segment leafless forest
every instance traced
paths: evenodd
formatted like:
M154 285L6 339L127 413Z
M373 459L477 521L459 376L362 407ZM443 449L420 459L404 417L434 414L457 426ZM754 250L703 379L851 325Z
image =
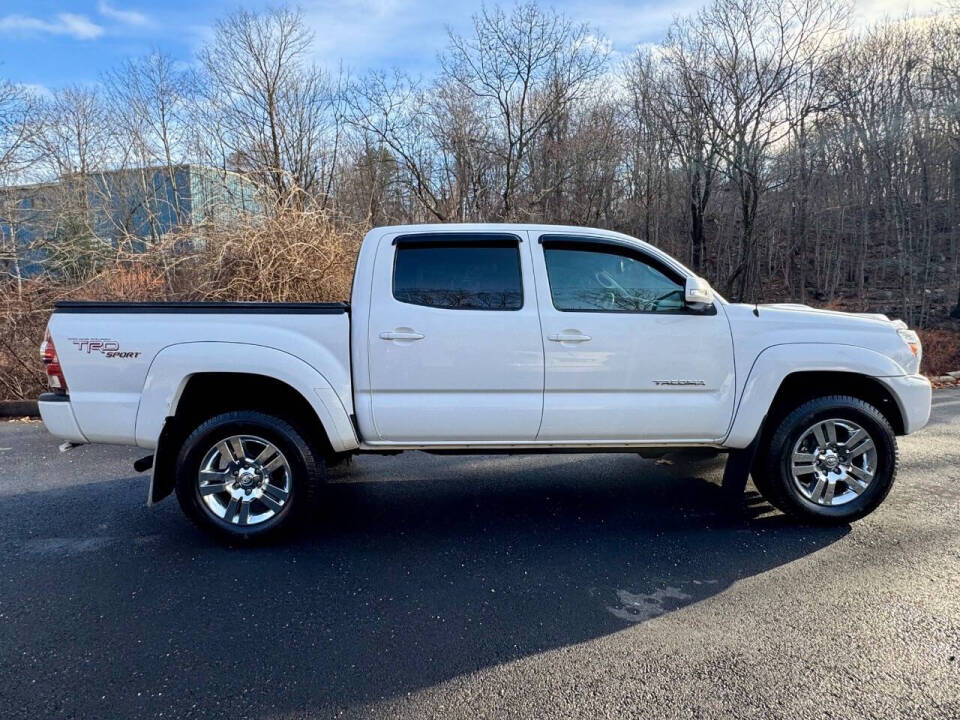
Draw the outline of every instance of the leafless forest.
M715 0L695 15L677 18L662 42L623 57L596 31L538 4L478 8L469 32L450 32L432 77L416 77L388 68L361 74L313 63L312 34L295 8L225 16L192 66L158 53L132 59L104 74L96 85L55 88L50 96L33 95L10 78L0 85L0 185L62 179L40 235L17 242L18 195L0 201L6 317L1 340L13 366L52 298L67 295L321 299L346 296L355 249L365 226L400 222L529 221L609 227L639 237L678 256L733 300L786 300L889 313L922 328L956 329L960 304L960 5L946 5L938 15L892 18L866 29L851 22L851 6L837 0ZM110 214L110 242L91 206L88 179L117 168L176 168L190 163L241 174L259 189L256 213L213 212L173 230L151 222L143 244L134 245L130 211ZM145 174L140 188L99 183L99 193L135 195L141 215L179 201L154 193ZM0 394L23 395L34 381L8 375ZM24 253L43 247L42 273L23 273ZM183 238L203 235L202 250L184 251Z

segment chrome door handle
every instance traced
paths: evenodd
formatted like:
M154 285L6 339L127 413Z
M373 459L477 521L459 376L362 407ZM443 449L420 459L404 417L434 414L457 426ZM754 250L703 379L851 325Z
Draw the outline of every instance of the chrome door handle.
M576 332L569 331L549 335L548 339L555 342L584 342L592 340L590 336Z
M413 331L386 331L379 334L379 338L386 340L408 340L413 341L423 339L425 336L421 333Z

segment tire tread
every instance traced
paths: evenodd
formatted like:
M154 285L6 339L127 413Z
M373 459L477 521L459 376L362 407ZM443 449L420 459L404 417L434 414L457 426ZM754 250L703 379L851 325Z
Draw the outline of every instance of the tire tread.
M189 519L203 531L221 540L238 540L250 542L276 539L296 531L310 518L317 505L325 476L323 460L314 443L309 442L298 428L285 418L255 410L235 410L213 416L199 424L186 438L182 444L176 459L176 493L180 506ZM295 446L301 458L294 465L305 467L305 476L299 483L295 477L295 504L281 523L259 532L256 527L243 531L233 532L213 523L197 505L194 499L193 472L185 466L195 444L212 429L234 423L246 423L259 424L282 435Z
M844 395L828 395L813 398L803 403L784 417L771 437L760 462L755 466L759 471L753 478L754 484L763 497L778 510L804 521L819 524L834 524L850 522L861 518L873 511L887 497L895 482L899 464L899 452L894 432L887 418L874 406L860 398ZM881 427L891 440L892 460L889 478L870 501L853 512L845 515L828 515L818 514L805 507L792 497L787 485L787 480L781 477L781 467L782 448L801 417L829 408L853 409L866 415Z

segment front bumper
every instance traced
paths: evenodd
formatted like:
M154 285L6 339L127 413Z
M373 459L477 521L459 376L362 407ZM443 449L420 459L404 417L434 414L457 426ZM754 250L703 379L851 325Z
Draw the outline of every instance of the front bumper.
M82 433L75 419L69 397L70 396L52 393L42 393L38 400L39 412L48 431L55 436L73 443L84 444L89 442Z
M923 428L929 420L931 411L932 389L930 381L922 375L906 375L908 376L884 377L876 378L888 388L898 404L904 424L904 434L910 434Z

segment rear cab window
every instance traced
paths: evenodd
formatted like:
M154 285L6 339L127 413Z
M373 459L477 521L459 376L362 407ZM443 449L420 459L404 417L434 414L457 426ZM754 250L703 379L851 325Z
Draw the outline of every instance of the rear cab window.
M510 235L494 235L438 234L427 236L404 236L397 238L392 287L394 297L398 302L450 310L513 311L523 308L523 290L518 237Z

